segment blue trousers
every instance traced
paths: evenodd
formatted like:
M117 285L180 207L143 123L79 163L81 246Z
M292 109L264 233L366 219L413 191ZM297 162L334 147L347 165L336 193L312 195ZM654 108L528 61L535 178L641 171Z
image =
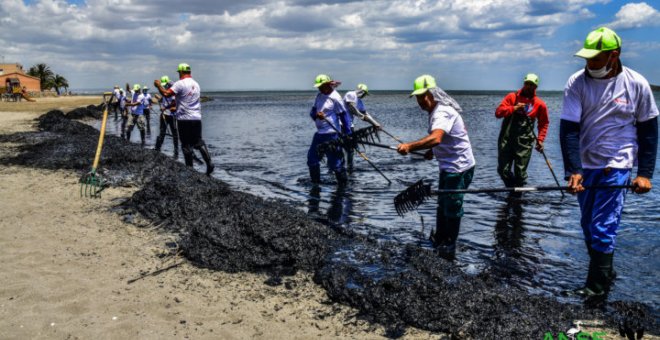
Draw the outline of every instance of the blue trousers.
M323 134L315 133L313 139L312 143L308 151L307 158L307 164L309 168L319 166L321 160L323 156L318 154L317 147L320 144L331 140L335 140L339 138L338 134L334 133L330 134ZM344 166L343 152L341 147L338 146L333 150L326 152L327 162L329 168L336 172L341 172L345 171Z
M619 226L627 189L595 189L593 190L586 190L578 195L578 199L581 211L581 223L586 243L593 249L599 252L606 253L612 253L615 246L615 240ZM585 169L583 176L583 185L626 185L630 183L631 169Z

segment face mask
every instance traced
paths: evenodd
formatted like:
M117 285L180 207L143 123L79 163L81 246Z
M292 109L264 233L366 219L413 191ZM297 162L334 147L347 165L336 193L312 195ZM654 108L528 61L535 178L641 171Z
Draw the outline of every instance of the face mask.
M592 77L595 78L603 78L607 76L611 70L611 68L608 68L609 63L611 56L611 54L608 58L606 65L601 68L597 69L591 69L587 68L587 70Z

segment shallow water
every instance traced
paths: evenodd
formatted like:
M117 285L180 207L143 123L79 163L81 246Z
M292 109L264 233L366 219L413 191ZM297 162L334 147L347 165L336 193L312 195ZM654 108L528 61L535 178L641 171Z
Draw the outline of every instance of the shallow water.
M350 186L344 190L337 190L332 173L324 173L320 191L315 191L309 183L306 156L315 128L308 114L315 92L223 92L206 94L215 100L203 104L203 134L217 166L214 175L238 189L269 198L282 199L319 220L368 235L374 239L430 247L426 237L435 224L435 204L429 202L402 218L396 214L392 202L395 195L417 180L424 178L437 184L437 161L425 161L413 156L404 157L391 150L368 148L366 154L392 181L391 186L365 162L356 155ZM563 200L559 192L528 193L519 201L509 202L504 194L470 194L465 197L465 215L462 224L456 263L467 273L476 273L487 268L502 273L508 284L521 287L535 294L558 297L562 290L574 288L584 282L588 260L579 223L579 210L576 198L568 195ZM656 189L647 195L628 195L618 239L615 263L618 278L609 300L629 300L648 303L657 315L660 308L660 288L656 283L660 260L655 245L660 234L660 192ZM492 114L506 92L455 92L451 93L461 105L477 162L472 188L498 187L503 186L497 174L497 139L501 122ZM412 141L424 136L427 128L427 116L405 92L376 92L365 100L366 107L386 129L403 140ZM561 92L542 93L541 97L549 106L551 123L545 145L547 154L558 176L563 173L558 136L558 124L561 105ZM534 152L528 171L530 185L555 185L541 154ZM148 144L152 148L158 129L157 115L152 114L152 129ZM382 268L365 264L360 266L362 271L380 277ZM119 122L110 118L108 132L118 134ZM336 258L350 258L351 249L341 249ZM163 152L171 155L171 140L165 140ZM381 133L382 143L396 145L392 139ZM659 187L657 165L654 186ZM358 120L358 128L366 125ZM139 139L134 131L133 142Z

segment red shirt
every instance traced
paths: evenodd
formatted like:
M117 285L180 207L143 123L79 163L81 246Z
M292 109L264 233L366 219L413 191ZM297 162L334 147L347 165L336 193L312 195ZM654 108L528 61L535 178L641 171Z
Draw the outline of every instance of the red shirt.
M498 118L503 118L511 116L514 111L514 106L518 103L531 104L526 113L533 123L536 118L538 121L538 139L540 142L544 142L548 130L549 122L547 107L544 101L534 95L531 99L520 95L521 89L517 92L509 93L503 100L496 110L495 115Z

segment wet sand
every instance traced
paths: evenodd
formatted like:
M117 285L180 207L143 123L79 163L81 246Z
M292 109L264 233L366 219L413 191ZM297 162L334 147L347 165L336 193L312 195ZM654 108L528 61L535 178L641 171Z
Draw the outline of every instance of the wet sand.
M102 199L79 198L78 175L70 171L52 171L0 164L0 196L2 200L0 211L0 281L3 287L0 291L0 338L133 338L150 339L173 338L269 339L314 338L383 338L384 328L358 319L354 309L328 301L326 291L312 282L311 274L301 273L285 279L288 284L275 287L265 286L266 275L243 273L232 274L197 268L175 255L168 244L176 239L173 235L156 230L155 226L127 223L111 209L131 196L138 188L107 188ZM68 111L77 107L101 103L101 97L74 97L40 98L34 103L0 103L0 134L34 130L34 119L53 108ZM439 336L408 327L404 338L435 338ZM147 276L132 283L127 281L180 262L183 264L153 276ZM15 145L3 142L0 146L0 157L16 153Z

